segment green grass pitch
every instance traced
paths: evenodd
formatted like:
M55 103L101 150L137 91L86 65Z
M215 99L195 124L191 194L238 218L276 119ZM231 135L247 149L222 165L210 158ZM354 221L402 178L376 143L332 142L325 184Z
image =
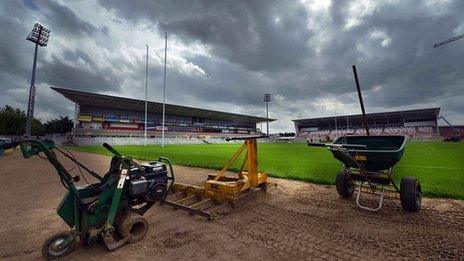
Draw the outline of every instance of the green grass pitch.
M436 141L410 141L406 146L405 153L401 161L395 167L395 180L399 181L403 176L414 176L420 180L423 192L426 196L464 199L464 142L458 143L448 143ZM258 145L259 167L260 171L270 172L273 177L300 180L322 184L333 184L336 174L341 168L341 163L334 159L327 148L309 147L304 143L279 143L269 144L263 143ZM220 169L233 154L240 144L203 144L201 145L169 145L164 148L157 146L114 146L120 153L142 160L155 160L161 156L170 158L173 164L216 169ZM84 146L80 147L73 147L73 150L110 155L108 151L101 146ZM240 163L236 163L230 170L238 171Z

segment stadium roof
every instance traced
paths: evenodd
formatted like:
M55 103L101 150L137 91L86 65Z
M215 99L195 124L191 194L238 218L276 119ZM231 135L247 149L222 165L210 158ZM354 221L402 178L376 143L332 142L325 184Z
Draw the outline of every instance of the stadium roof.
M418 120L425 118L435 119L436 120L439 114L440 108L436 107L437 108L416 109L412 110L394 111L389 112L369 113L365 115L369 119L401 118L413 120L417 119ZM292 120L292 121L302 125L309 125L324 121L333 121L335 117L345 119L346 117L349 121L361 119L363 114L355 114L353 115L345 115L325 117L314 118L298 119Z
M58 92L70 100L80 105L97 106L104 106L110 108L124 109L128 110L143 111L145 110L145 100L140 100L127 98L79 91L57 87L50 87L54 90ZM225 112L202 109L170 104L166 104L165 110L167 115L176 115L197 117L213 119L226 120L237 122L265 122L267 118ZM148 101L148 111L152 113L162 113L162 103ZM275 121L275 119L269 119L269 121Z

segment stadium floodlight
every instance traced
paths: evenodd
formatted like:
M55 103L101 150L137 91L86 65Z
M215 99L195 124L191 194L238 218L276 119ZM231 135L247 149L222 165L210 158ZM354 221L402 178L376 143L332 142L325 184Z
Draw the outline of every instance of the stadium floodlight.
M147 98L148 100L148 65L149 47L147 43L146 46L146 75L145 94L145 114L144 133L144 145L146 148L147 144L147 117L148 103Z
M26 135L31 137L32 122L34 111L35 95L36 91L35 84L35 79L37 59L38 51L38 45L43 47L47 46L51 30L42 25L38 23L35 23L33 29L28 35L27 40L35 43L35 48L33 64L30 89L29 92L28 108L27 112L26 129Z
M270 103L271 99L271 94L264 94L264 101L266 105L266 117L267 131L267 135L269 135L269 121L268 104Z
M51 30L47 28L39 23L35 23L33 28L31 32L29 34L27 38L27 40L37 44L43 47L47 46Z
M165 134L164 136L165 128L165 111L166 93L166 70L167 52L167 34L165 31L165 50L164 69L164 73L163 92L163 101L162 126L162 147L164 147L165 139Z
M460 34L462 35L458 35L444 41L434 44L434 48L436 48L447 44L453 42L462 38L464 38L464 34Z

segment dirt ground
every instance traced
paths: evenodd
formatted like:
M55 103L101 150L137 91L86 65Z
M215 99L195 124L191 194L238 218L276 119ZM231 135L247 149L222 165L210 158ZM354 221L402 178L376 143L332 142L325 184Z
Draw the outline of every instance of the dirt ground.
M324 186L295 181L272 179L278 186L270 186L267 195L258 197L216 221L207 221L203 218L191 216L185 212L157 205L148 212L146 216L151 226L144 240L125 246L109 253L102 243L79 248L67 257L76 260L117 260L121 259L140 260L150 259L161 260L278 260L331 259L464 259L464 201L442 199L424 199L421 213L406 213L402 211L399 201L387 200L383 209L375 213L363 211L357 208L353 199L340 199L333 186ZM67 227L54 212L65 192L51 166L44 160L37 158L24 160L17 149L13 154L0 158L0 258L10 260L41 259L40 248L48 236ZM203 181L207 175L216 171L175 166L177 180L187 183ZM76 152L77 157L92 169L104 174L109 165L109 157Z

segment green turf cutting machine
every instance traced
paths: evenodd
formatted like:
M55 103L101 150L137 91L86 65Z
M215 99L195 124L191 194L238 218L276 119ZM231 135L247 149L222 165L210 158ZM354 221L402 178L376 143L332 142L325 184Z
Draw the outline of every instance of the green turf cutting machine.
M38 156L48 160L56 170L62 184L68 191L57 208L57 213L72 230L59 233L52 236L43 244L42 253L45 258L52 259L67 255L74 249L78 242L89 244L101 238L109 250L115 249L126 243L141 240L145 235L148 229L148 221L142 216L157 202L163 202L174 181L174 175L170 161L164 158L144 164L139 164L129 157L122 155L106 143L102 145L113 154L109 170L103 177L86 167L76 159L70 151L63 147L58 147L52 141L23 138L13 142L20 145L24 158L29 158L33 156ZM80 171L80 175L72 176L59 160L57 153L61 154L60 158L66 158L73 162ZM85 172L89 174L97 181L93 183L88 183L84 175ZM75 185L82 176L88 185L81 186Z
M308 142L308 146L328 147L335 159L343 163L343 169L337 174L335 182L336 188L341 197L349 199L357 189L356 203L360 208L372 211L377 211L381 209L383 204L384 196L386 194L391 197L400 199L403 209L409 212L416 212L420 211L421 201L421 187L420 183L415 177L402 177L399 188L393 180L394 167L402 158L407 137L399 135L397 136L343 136L338 138L332 143L326 144L322 143ZM379 199L377 207L370 207L361 204L360 200L362 192L366 192L378 195Z

